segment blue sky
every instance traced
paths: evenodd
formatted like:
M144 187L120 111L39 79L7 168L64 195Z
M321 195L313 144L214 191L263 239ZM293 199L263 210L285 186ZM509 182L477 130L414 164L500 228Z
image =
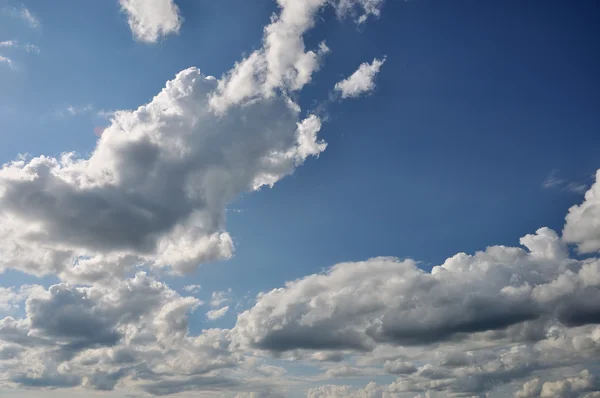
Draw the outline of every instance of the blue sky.
M133 251L147 273L185 297L184 286L202 285L194 295L203 301L189 317L189 336L203 336L202 329L215 328L254 341L252 357L286 368L291 376L305 377L342 364L314 365L314 352L332 353L336 348L317 350L298 343L280 351L241 332L244 310L256 323L261 300L255 295L322 272L339 263L358 262L381 256L417 260L416 267L428 272L459 252L472 254L493 245L520 246L519 238L546 226L557 233L557 243L545 232L538 235L562 246L572 262L596 256L593 195L595 174L600 165L597 154L600 120L599 5L592 1L496 1L374 0L377 12L368 14L368 0L335 0L308 13L315 26L304 27L299 36L309 52L324 41L331 52L315 55L319 67L308 68L308 82L279 80L267 95L264 81L252 98L264 105L265 130L280 114L270 109L269 95L293 100L301 110L292 117L300 123L315 114L322 124L316 131L327 146L282 169L273 187L264 186L253 192L219 178L220 187L226 212L209 214L219 226L205 235L227 233L233 241L234 253L202 254L183 276L170 274L172 263L160 267L161 249L153 249L151 261L142 244ZM0 0L0 98L0 161L7 164L21 154L59 158L62 152L76 152L83 160L91 157L97 145L109 148L117 132L98 138L100 130L128 124L127 135L146 118L111 121L114 110L134 110L152 100L179 72L196 66L204 76L215 76L224 87L234 87L227 73L266 47L263 31L282 10L273 0L155 1L175 7L181 27L146 41L128 24L127 1L144 12L140 1ZM22 284L39 284L43 290L60 281L104 290L107 283L66 277L62 266L7 264L15 255L8 246L0 248L0 286L17 291ZM397 377L371 368L399 358L425 367L429 362L408 349L387 360L378 357L376 346L371 365L360 364L349 347L344 353L347 367L368 366L359 376L332 383L314 379L268 387L268 394L298 395L324 384L364 386L372 379L387 385ZM0 196L6 214L49 233L56 253L77 241L69 223L78 223L83 211L59 226L48 209L15 205ZM356 92L356 98L345 98L333 87L353 74L361 64L386 59L372 79L373 88ZM197 152L208 159L224 147L232 149L236 139L243 144L254 130L241 118L220 134ZM115 238L105 242L78 245L71 255L98 258L126 253ZM24 302L49 299L37 290L12 299L3 316L33 318ZM20 191L2 179L0 187L22 199L34 191L66 201L55 185ZM209 123L222 124L251 98L232 99L217 88L211 89L227 102L226 111ZM228 299L212 308L230 307L224 318L207 320L212 292L227 292ZM136 269L104 258L111 278L126 281ZM510 379L496 396L511 396L527 379ZM123 165L138 173L135 153L122 149ZM4 377L21 388L27 386L16 369ZM177 212L178 193L158 204ZM311 397L348 396L351 392L316 392ZM65 376L49 364L43 377ZM284 7L303 6L321 0L297 0ZM582 371L582 363L550 366ZM555 373L533 374L543 381L556 380ZM160 246L158 231L143 237ZM161 23L169 17L159 11L151 23ZM133 193L153 197L148 185ZM125 382L119 377L117 390L135 388ZM302 68L288 65L286 73L296 73ZM156 128L167 135L176 126ZM246 392L233 387L228 393ZM568 211L575 204L583 210ZM287 42L290 54L297 50ZM503 264L514 260L494 259ZM323 283L333 288L335 280Z

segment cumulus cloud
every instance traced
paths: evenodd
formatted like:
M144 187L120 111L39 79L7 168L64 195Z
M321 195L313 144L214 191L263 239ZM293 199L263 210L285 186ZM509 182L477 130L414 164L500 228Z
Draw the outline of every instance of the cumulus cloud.
M26 302L25 318L19 319L8 317L0 320L0 340L4 344L0 349L3 367L1 373L14 384L33 387L61 387L82 385L101 390L111 390L123 377L132 377L143 390L160 395L201 383L218 383L221 378L208 376L210 372L231 367L241 359L229 350L228 331L215 329L204 331L201 336L194 337L188 336L188 315L200 302L192 297L182 297L162 283L143 273L138 273L135 277L109 286L78 287L66 284L53 285L46 290L39 288L30 292ZM189 379L179 381L177 386L171 375L195 375Z
M371 64L365 62L359 66L359 67L352 75L336 84L334 90L341 93L341 98L354 98L371 91L375 89L375 84L374 80L385 60L385 58L379 59L375 58Z
M122 9L127 15L127 21L135 39L147 43L155 43L161 38L173 34L178 34L182 23L182 17L180 16L179 9L173 0L119 0Z
M529 250L496 246L471 256L461 253L449 259L430 273L422 271L414 261L389 258L376 258L363 262L337 264L323 274L312 275L290 283L283 289L277 289L260 296L257 306L241 314L236 327L244 341L252 346L275 351L283 351L301 348L319 348L369 350L376 344L381 342L405 345L418 345L455 339L471 333L498 330L545 316L556 316L560 321L578 324L584 321L570 314L576 309L582 311L587 304L580 303L578 284L590 283L588 274L596 274L598 265L594 262L576 264L566 256L564 246L555 232L543 227L534 235L527 235L520 241ZM561 289L563 273L573 280L569 288Z
M428 272L421 270L415 261L383 257L361 262L337 264L324 272L289 282L283 287L259 295L255 306L239 315L231 335L238 346L269 352L277 357L306 358L302 353L336 351L350 357L357 356L363 364L380 364L387 373L401 375L394 383L378 387L371 396L407 396L435 391L448 395L467 396L485 394L499 385L511 383L534 373L554 368L573 367L593 361L600 348L600 260L595 258L579 259L570 257L566 244L557 233L546 227L520 239L521 247L492 246L471 256L461 252ZM591 385L569 379L568 383L548 384L544 396L574 396L574 392L563 385ZM346 396L365 393L345 386L331 386L309 391L309 394L339 394ZM587 194L583 205L573 207L567 217L567 226L582 207L590 206L596 185ZM343 374L360 374L364 369L342 365L329 373L331 377L338 370ZM532 382L523 388L541 393L543 384ZM588 211L589 226L600 216Z
M228 107L253 98L272 98L278 90L291 91L296 91L301 89L312 80L312 75L319 67L319 61L322 56L329 52L329 48L322 42L317 49L306 51L303 35L314 26L317 13L328 4L327 0L276 0L281 10L278 14L272 16L272 23L265 27L262 47L252 53L244 59L236 64L232 70L225 74L219 83L217 91L211 96L210 106L219 112L224 112Z
M33 274L55 273L67 278L93 280L143 263L153 267L167 267L178 272L191 270L200 263L231 257L233 250L232 238L224 229L226 205L242 192L256 190L265 185L271 186L302 164L307 157L317 155L327 146L316 137L321 125L319 118L313 115L299 121L299 108L284 96L256 101L231 109L226 115L216 116L208 106L209 96L219 83L214 78L203 76L197 68L191 68L179 73L150 103L135 110L117 112L110 126L105 129L91 157L83 160L69 153L57 158L42 156L28 160L18 160L4 165L0 171L1 228L0 268L14 267Z
M565 241L576 244L578 249L582 253L592 253L600 251L600 224L598 220L600 216L600 169L596 175L596 181L586 193L584 203L571 207L567 216L563 234Z
M584 393L600 392L600 381L588 370L583 370L577 375L553 381L542 382L539 377L525 383L520 390L515 393L515 398L532 398L536 397L549 398L566 398L578 396L579 397L584 396ZM590 397L594 395L585 394L585 396Z

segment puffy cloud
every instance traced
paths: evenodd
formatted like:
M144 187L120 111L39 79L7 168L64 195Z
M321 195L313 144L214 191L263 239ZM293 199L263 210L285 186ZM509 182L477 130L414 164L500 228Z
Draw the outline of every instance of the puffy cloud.
M209 320L215 320L225 316L225 315L229 309L229 306L224 306L224 307L217 309L208 311L206 315Z
M394 383L379 388L377 394L404 397L433 391L453 396L477 396L493 390L496 386L514 382L533 373L555 368L574 367L594 361L600 346L600 259L571 259L565 242L550 228L541 229L520 239L521 247L492 246L473 255L459 253L428 272L421 270L415 261L383 257L360 262L338 264L323 272L288 282L284 287L258 295L255 306L239 315L231 335L238 346L270 352L277 357L320 359L314 355L326 352L341 352L340 359L360 358L359 364L379 365L388 373L402 375ZM580 377L567 382L547 385L545 396L573 396L595 391ZM342 386L328 386L309 391L314 396L350 396L358 391ZM369 374L369 369L341 364L326 376ZM522 389L521 395L537 391L541 395L544 384L533 381ZM572 208L567 218L581 207L589 206L596 184L587 195L583 205ZM568 383L589 386L577 391L565 387ZM599 216L590 212L590 226Z
M591 394L584 395L588 397L594 396L592 394L600 392L600 381L588 370L583 370L578 375L554 381L550 381L542 382L539 377L525 383L522 388L515 393L515 398L531 398L535 397L550 398L560 398L581 397L585 393L590 392Z
M48 289L31 289L26 302L26 313L23 319L5 318L0 320L0 359L3 365L0 375L18 385L34 387L62 387L82 385L98 390L112 390L123 378L127 378L143 390L158 395L182 391L202 385L219 386L226 377L216 373L239 363L243 359L229 350L230 341L227 330L213 329L203 331L201 335L193 337L188 335L188 315L200 302L193 297L182 297L162 283L143 273L138 273L135 277L115 284L104 286L79 287L66 284L53 285Z
M135 39L147 43L156 43L160 38L172 34L178 34L182 23L182 19L179 13L179 9L173 0L119 0L122 9L127 15L129 26Z
M72 153L56 158L42 156L28 160L20 159L0 168L0 238L0 268L14 267L33 274L55 273L76 280L95 280L142 263L155 267L168 267L178 272L190 270L200 263L231 257L233 250L232 238L224 229L226 204L242 192L256 190L265 185L271 186L281 178L289 174L309 156L317 155L326 148L316 135L322 125L314 114L299 122L299 110L285 96L255 101L230 109L226 115L216 116L208 106L209 95L218 84L214 78L203 76L197 68L191 68L179 73L150 103L132 111L117 112L99 140L96 148L89 159L77 159Z
M472 333L499 330L544 316L553 316L571 324L587 323L582 319L571 319L574 310L582 310L588 306L578 297L585 284L597 292L598 287L588 275L596 275L598 262L576 263L567 258L562 244L554 231L542 227L536 234L524 237L521 241L529 250L497 246L471 256L461 253L449 259L430 273L422 271L414 261L389 258L376 258L362 262L337 264L322 274L311 275L259 296L256 306L239 316L236 328L242 342L252 346L273 351L284 351L296 349L344 349L369 350L378 343L413 345L433 343L465 337ZM593 297L596 293L586 293L587 298Z
M600 251L600 224L598 221L600 217L600 169L596 175L596 181L586 193L584 203L571 207L566 218L566 223L563 232L563 238L567 242L576 244L580 253L591 253Z
M316 50L306 51L303 36L315 23L315 19L319 11L328 4L327 0L277 0L280 10L279 14L273 15L271 24L265 27L262 47L235 65L233 69L224 75L218 86L218 90L212 95L210 103L213 108L219 112L223 112L231 106L252 98L272 98L279 90L288 91L296 91L301 89L310 82L314 71L319 68L319 58L330 50L323 42Z
M357 97L364 93L374 90L375 86L374 80L386 58L380 59L375 58L371 64L365 62L359 66L359 67L352 75L336 84L333 90L340 92L342 98L352 98Z

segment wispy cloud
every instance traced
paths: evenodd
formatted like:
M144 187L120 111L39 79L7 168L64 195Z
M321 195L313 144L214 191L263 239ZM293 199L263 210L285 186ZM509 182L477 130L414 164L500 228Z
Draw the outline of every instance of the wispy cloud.
M33 14L32 15L31 11L24 6L22 6L20 10L20 15L24 21L25 20L31 27L35 28L39 27L40 23L38 18Z
M4 64L9 66L9 67L13 68L14 65L12 60L10 58L0 55L0 64Z
M0 44L0 48L5 48L16 47L18 44L18 42L13 40L7 40L5 41L1 41Z
M2 12L14 18L18 18L22 20L26 23L33 28L38 28L40 25L40 21L28 8L23 5L20 7L8 7L2 8Z
M40 50L38 46L37 45L28 43L23 45L21 44L16 40L8 40L4 41L0 41L0 48L4 48L23 49L27 52L30 53L39 54Z
M588 185L584 183L576 182L570 182L566 179L559 176L559 170L553 169L548 175L545 179L542 184L543 188L548 189L556 189L562 191L580 194L584 193L588 189Z
M207 318L210 320L215 320L220 318L226 315L227 311L229 310L229 306L225 306L217 310L211 310L206 313Z
M24 47L25 50L29 53L39 54L40 52L40 50L38 46L33 44L26 44Z

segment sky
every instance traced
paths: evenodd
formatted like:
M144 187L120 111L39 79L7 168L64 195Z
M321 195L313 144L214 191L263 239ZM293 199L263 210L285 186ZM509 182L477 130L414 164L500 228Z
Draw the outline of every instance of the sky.
M0 397L229 397L233 398L600 397L600 161L596 153L600 140L600 6L596 1L356 0L202 0L0 0Z

